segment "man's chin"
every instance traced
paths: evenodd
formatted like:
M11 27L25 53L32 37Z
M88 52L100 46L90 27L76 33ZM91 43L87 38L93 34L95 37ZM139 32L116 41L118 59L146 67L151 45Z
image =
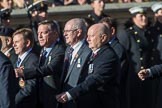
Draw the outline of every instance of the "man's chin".
M41 47L44 46L44 43L39 43Z

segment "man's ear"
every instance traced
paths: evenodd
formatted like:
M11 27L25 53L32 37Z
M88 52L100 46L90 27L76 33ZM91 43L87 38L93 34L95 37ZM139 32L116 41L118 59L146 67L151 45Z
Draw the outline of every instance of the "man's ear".
M13 44L12 43L12 38L11 37L7 37L6 40L7 45Z
M31 42L32 41L28 40L26 42L26 47L30 47L31 46Z
M80 36L82 32L82 31L83 30L79 29L75 32L78 32L78 35L76 36Z
M111 27L111 35L114 35L116 31L114 27Z
M108 42L109 38L106 34L102 34L101 36L101 40L104 44L104 42Z

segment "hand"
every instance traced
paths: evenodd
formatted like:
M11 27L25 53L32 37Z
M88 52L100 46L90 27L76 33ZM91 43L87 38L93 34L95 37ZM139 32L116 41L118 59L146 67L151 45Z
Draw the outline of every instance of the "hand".
M56 100L61 103L66 103L68 100L68 98L65 92L57 95L56 96Z
M15 73L17 79L19 77L24 77L24 73L23 72L24 66L22 66L20 67L15 69Z
M141 80L145 80L149 75L149 72L145 69L141 70L140 70L138 74L138 76Z

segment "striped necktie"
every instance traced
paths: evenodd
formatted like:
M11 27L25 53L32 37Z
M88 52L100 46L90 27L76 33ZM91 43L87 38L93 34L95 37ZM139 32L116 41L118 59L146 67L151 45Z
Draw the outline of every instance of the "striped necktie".
M19 57L16 63L16 66L19 67L20 67L19 64L20 66L21 59Z

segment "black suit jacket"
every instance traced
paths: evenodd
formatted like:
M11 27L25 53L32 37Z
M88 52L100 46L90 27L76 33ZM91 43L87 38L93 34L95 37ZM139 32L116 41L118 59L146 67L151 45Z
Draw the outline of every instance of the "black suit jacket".
M65 45L60 41L58 41L54 46L48 56L45 61L45 64L42 66L41 67L39 66L35 68L24 69L24 73L25 79L39 78L40 80L39 89L40 103L42 104L43 108L54 108L56 107L56 103L55 96L58 92L60 85L60 78L62 70L64 58L65 49Z
M37 102L37 95L36 90L37 84L36 86L37 82L36 79L31 79L29 80L24 80L25 82L25 86L23 87L19 86L19 90L17 94L16 95L15 101L16 103L17 108L28 108L30 105L30 108L36 108ZM38 56L32 52L29 52L28 54L22 62L20 66L24 66L24 68L32 68L36 67L36 66L38 62Z
M0 108L15 108L15 97L17 90L17 81L15 76L14 69L11 63L7 57L0 51Z
M155 65L151 67L150 68L152 75L153 79L154 78L162 76L162 64L158 65Z
M90 101L91 103L93 102L92 106L89 106L87 102L87 105L88 107L85 106L84 108L114 108L118 108L119 103L118 101L118 97L117 76L119 72L120 67L119 60L116 54L112 48L107 45L105 45L101 47L101 48L94 59L91 59L89 63L89 68L88 75L84 81L75 87L73 88L68 91L74 100L78 99L82 96L83 96L87 94L91 94L91 97L85 99Z
M119 75L119 81L120 85L119 83L120 93L120 102L121 108L126 108L126 91L127 93L126 89L126 85L128 74L128 69L129 65L128 60L126 49L120 44L118 39L116 38L115 38L110 45L114 50L118 56L120 61L121 67L121 69Z

